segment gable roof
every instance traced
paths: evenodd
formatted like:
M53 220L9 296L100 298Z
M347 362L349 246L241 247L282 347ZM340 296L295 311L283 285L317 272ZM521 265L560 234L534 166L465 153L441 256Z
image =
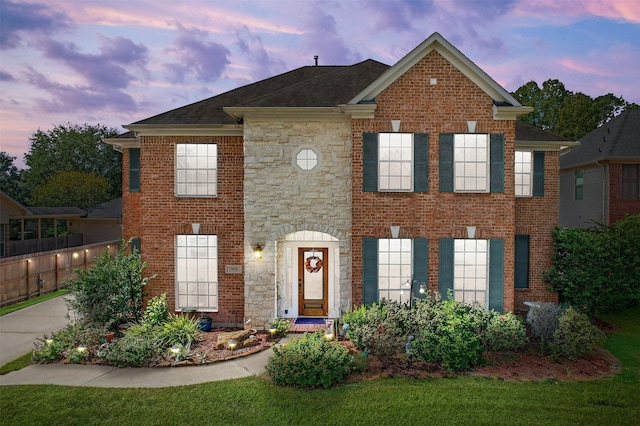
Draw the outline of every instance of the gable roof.
M640 110L634 109L627 109L622 113L580 139L580 145L562 156L560 162L561 169L577 167L607 160L640 160Z
M305 66L279 75L228 91L219 95L141 120L123 127L131 129L140 129L146 126L163 125L212 125L237 124L238 118L228 114L223 108L242 107L267 107L278 108L301 107L334 107L346 103L383 72L389 66L373 60L367 60L350 66Z
M533 108L523 106L506 90L444 38L439 33L435 32L374 81L348 103L355 104L365 101L373 101L377 95L383 91L431 52L435 50L481 89L491 97L496 105L510 107L523 110L519 114L529 113Z
M521 149L544 150L559 150L568 147L574 147L580 144L579 143L526 123L518 120L515 123L515 143L517 148Z

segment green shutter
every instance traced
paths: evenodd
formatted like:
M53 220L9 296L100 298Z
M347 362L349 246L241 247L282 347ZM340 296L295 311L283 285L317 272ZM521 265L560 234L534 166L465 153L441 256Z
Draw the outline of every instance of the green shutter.
M427 295L419 292L421 284L428 286L428 240L423 238L413 239L413 275L414 285L413 292L415 297L423 298Z
M439 281L438 285L440 294L444 300L447 296L448 290L453 290L454 276L454 239L439 239Z
M378 301L378 240L373 238L363 238L363 251L362 255L363 269L363 275L362 304L369 305Z
M489 308L499 312L503 311L504 278L504 240L500 239L491 239L490 243L489 278Z
M545 154L543 151L538 151L533 153L533 197L544 197L544 168Z
M454 135L451 133L444 133L439 135L439 186L440 192L454 192Z
M414 192L428 192L428 153L429 149L428 142L428 134L424 133L416 133L414 136Z
M529 235L515 235L515 273L514 288L528 288L529 276L529 259L530 239Z
M363 133L363 192L378 192L378 133Z
M140 192L140 148L129 148L129 192Z
M490 134L490 192L504 192L504 153L505 149L504 134Z
M136 251L139 253L141 253L141 243L140 238L131 238L130 247L131 253L133 253Z

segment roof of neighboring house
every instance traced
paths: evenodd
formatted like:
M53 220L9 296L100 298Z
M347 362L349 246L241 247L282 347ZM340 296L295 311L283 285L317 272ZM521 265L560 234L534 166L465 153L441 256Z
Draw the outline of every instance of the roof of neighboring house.
M580 145L559 158L561 169L576 167L595 163L598 161L622 159L640 159L640 110L634 109L629 109L580 139Z
M87 210L86 218L91 219L119 219L122 215L122 197L105 202L91 209Z
M27 207L27 209L33 213L33 215L42 217L43 216L66 216L64 217L72 216L76 216L80 217L86 214L85 210L77 207Z
M521 121L516 121L515 134L516 141L541 141L552 142L565 141L569 142L569 140L561 136L552 133Z
M305 66L270 78L237 88L213 97L188 105L136 122L130 125L194 125L217 124L235 124L237 120L224 111L224 107L332 107L345 104L390 67L374 60L367 60L350 66Z

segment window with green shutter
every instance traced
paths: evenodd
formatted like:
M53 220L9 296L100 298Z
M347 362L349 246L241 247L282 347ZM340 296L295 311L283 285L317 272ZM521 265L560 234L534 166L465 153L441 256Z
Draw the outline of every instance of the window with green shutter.
M138 251L136 252L141 253L141 243L140 238L134 237L136 238L131 238L130 247L131 252Z
M541 151L536 151L533 155L533 197L544 197L544 182L545 178L544 174L545 162L545 152Z
M490 242L489 265L489 299L488 308L499 312L503 312L504 279L504 239L491 239Z
M528 288L529 278L529 257L530 239L529 235L515 235L515 275L514 288Z
M129 192L139 192L140 190L141 171L140 168L140 148L129 148Z
M428 134L392 133L363 133L363 192L428 192Z

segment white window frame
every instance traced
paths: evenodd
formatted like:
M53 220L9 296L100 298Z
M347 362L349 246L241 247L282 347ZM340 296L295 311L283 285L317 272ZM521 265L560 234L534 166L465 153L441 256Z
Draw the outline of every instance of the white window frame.
M186 308L193 308L201 312L218 312L218 244L217 235L176 235L176 310L181 311Z
M533 152L529 151L521 151L517 150L515 153L514 166L515 190L515 197L532 197L533 189Z
M217 144L203 143L180 143L176 144L175 171L175 195L178 197L217 197Z
M378 133L378 191L383 192L413 192L414 184L414 137L413 133ZM392 146L392 142L399 143L399 148Z
M378 301L386 300L389 301L393 300L403 303L409 302L411 291L413 252L413 239L397 239L379 239L378 244Z
M490 139L488 134L454 134L454 192L477 193L488 193L490 190ZM484 144L484 148L477 146L480 141ZM484 181L484 185L480 184Z
M487 307L489 298L489 270L490 266L489 251L489 240L479 239L456 239L454 242L454 281L453 286L454 300L470 304L477 303L482 306Z

